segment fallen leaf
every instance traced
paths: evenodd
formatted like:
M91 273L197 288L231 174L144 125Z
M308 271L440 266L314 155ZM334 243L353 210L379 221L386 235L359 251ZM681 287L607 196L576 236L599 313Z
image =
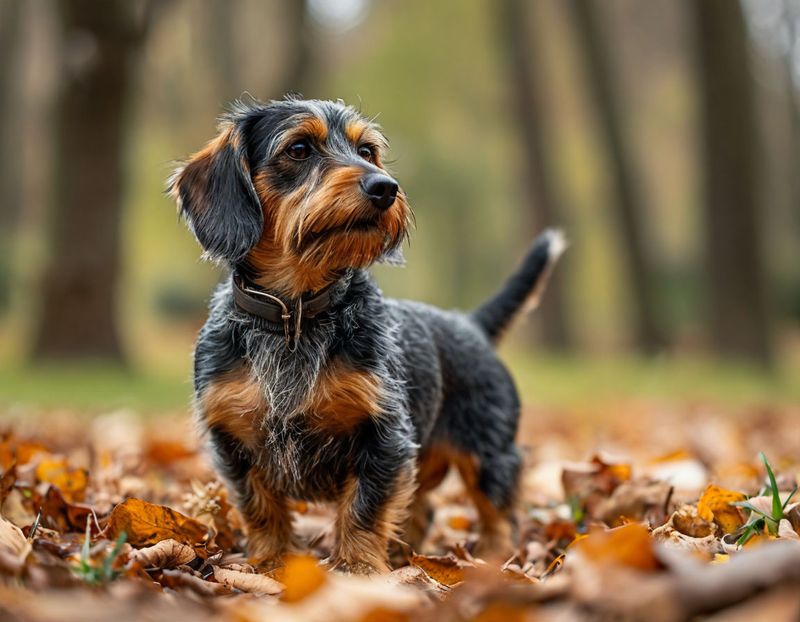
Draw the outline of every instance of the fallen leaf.
M474 567L474 564L458 558L455 554L451 553L444 556L433 556L413 555L409 560L410 563L421 569L433 579L438 582L447 586L453 586L464 581L465 572L465 568L470 567Z
M732 533L744 524L745 517L743 513L738 507L730 504L746 500L746 494L724 489L712 484L707 487L697 504L698 514L703 520L715 522L725 534Z
M57 487L67 502L74 502L83 500L88 482L88 474L86 470L81 468L71 468L65 458L49 456L40 460L35 469L35 475L38 481L51 484Z
M641 521L648 520L651 524L660 525L666 520L666 511L669 500L672 494L672 486L665 482L634 481L622 482L613 492L609 498L598 503L594 515L610 526L619 526L624 519L635 521Z
M166 568L174 568L183 564L187 564L196 558L196 554L192 548L173 539L169 539L159 542L152 546L136 550L132 550L128 556L130 561L138 563L141 567L146 569L157 568L161 569Z
M0 517L0 548L9 552L21 560L25 558L31 550L31 546L21 529L6 519Z
M716 536L716 529L715 525L699 517L696 506L686 505L675 511L665 524L652 531L651 536L653 540L671 548L711 556L719 550L720 546Z
M41 521L44 526L64 533L72 531L82 532L86 529L87 520L92 514L92 507L85 505L68 502L57 487L50 486L38 506L38 510L41 514ZM89 524L93 534L99 532L93 519Z
M648 530L644 525L633 523L609 530L595 529L590 532L587 537L576 543L571 549L594 563L624 566L644 571L652 571L658 569L660 565L654 554L652 544Z
M276 595L282 592L284 588L282 584L271 578L263 574L249 573L217 567L213 567L213 576L218 582L241 591L252 593L272 595Z
M275 577L285 588L281 598L284 602L298 602L314 593L326 583L328 575L320 566L317 560L313 557L292 555L286 557L284 566L275 573Z
M149 503L132 497L117 505L109 516L107 526L107 536L114 541L124 531L127 535L127 542L136 547L156 544L163 540L172 539L184 544L195 546L204 543L208 536L208 529L203 524L168 507Z

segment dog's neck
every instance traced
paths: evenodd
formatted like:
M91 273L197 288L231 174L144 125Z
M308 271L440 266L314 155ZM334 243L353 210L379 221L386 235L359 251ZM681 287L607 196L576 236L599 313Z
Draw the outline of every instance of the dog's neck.
M275 241L265 236L248 254L246 258L236 266L236 270L251 282L262 289L287 301L293 301L316 293L332 285L342 277L343 270L324 270L318 264L310 265L297 260L298 258L283 251Z

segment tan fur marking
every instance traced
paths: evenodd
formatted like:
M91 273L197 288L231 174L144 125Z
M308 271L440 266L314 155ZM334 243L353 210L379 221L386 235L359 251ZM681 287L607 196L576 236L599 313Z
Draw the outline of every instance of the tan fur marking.
M287 499L282 495L276 493L267 487L265 476L255 468L248 473L247 481L250 497L244 501L242 510L248 526L248 544L247 548L249 556L262 563L276 561L283 553L296 549L292 531L292 519Z
M271 191L266 173L256 174L254 185L261 200L265 221L264 235L246 259L258 274L256 281L259 285L294 298L310 291L318 291L337 278L340 270L347 267L362 267L371 264L383 252L386 241L399 242L406 233L411 212L401 192L394 206L377 216L358 185L364 170L358 167L339 167L332 170L322 179L310 180L308 185L286 196ZM368 218L376 218L374 226L366 229L355 226Z
M364 121L359 119L348 123L345 128L345 136L350 143L357 146L361 140L362 136L370 125Z
M374 374L364 371L350 369L339 363L333 363L325 368L321 374L306 406L306 410L313 419L315 426L336 433L346 432L368 417L378 415L380 408L379 403L381 388L380 379Z
M191 203L195 209L202 209L206 205L209 169L215 156L236 139L232 124L225 123L220 126L220 131L218 135L207 143L203 148L191 155L184 165L175 175L169 194L180 206L182 202L180 194L180 190L185 182L189 182L185 189L191 194Z
M352 517L352 505L357 494L358 480L354 478L349 479L338 505L338 512L336 526L336 541L332 555L333 565L342 565L354 572L388 571L388 546L390 538L396 538L407 517L416 487L415 467L408 464L398 475L392 490L374 526L369 531L358 527Z
M328 135L328 128L325 122L321 118L314 116L310 116L297 122L291 130L287 132L280 143L282 148L290 146L292 142L302 138L308 137L320 143L326 142Z
M263 435L261 424L266 405L260 389L243 368L228 373L213 381L201 396L200 406L204 422L208 428L215 427L220 428L238 440L243 446L255 451L263 447Z
M446 447L439 445L434 445L426 448L420 456L417 477L419 484L419 492L423 493L434 489L441 483L447 474L452 460L451 453Z
M480 519L481 536L476 551L479 555L498 556L505 556L513 551L512 530L510 519L511 509L498 509L478 487L478 480L479 462L475 456L459 452L453 452L453 462L458 469L465 486L468 495L474 504Z

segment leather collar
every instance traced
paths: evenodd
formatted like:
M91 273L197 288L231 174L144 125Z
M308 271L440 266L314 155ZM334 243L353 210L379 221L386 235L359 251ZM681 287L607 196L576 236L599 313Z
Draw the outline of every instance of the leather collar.
M264 290L258 286L248 282L237 272L232 272L232 286L234 302L239 309L251 315L261 318L274 327L275 332L284 332L286 343L293 351L301 334L301 325L304 320L313 319L328 310L331 305L331 284L310 297L302 297L293 301L286 302L279 297Z

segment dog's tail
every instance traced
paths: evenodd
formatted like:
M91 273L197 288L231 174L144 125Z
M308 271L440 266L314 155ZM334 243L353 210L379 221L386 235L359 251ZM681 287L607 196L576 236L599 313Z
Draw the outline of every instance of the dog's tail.
M472 319L492 341L497 341L511 322L520 311L530 311L537 307L553 268L556 262L567 246L563 234L560 230L548 229L535 240L517 270L497 293L470 314Z

